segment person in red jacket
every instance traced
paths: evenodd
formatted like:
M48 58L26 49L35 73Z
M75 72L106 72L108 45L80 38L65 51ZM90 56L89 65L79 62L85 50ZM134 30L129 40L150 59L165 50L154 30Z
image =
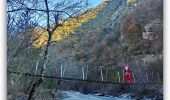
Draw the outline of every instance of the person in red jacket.
M132 69L133 68L129 68L131 67L127 64L124 64L123 67L124 67L125 75L125 83L130 83L128 84L133 83L133 78L131 77Z

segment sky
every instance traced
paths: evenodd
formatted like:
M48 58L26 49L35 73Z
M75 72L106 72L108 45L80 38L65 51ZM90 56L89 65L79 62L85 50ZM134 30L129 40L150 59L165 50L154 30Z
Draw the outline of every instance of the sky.
M92 7L96 7L97 6L104 1L107 1L105 0L89 0L90 5L90 9ZM42 19L45 21L40 21L41 26L42 26L46 25L46 20ZM50 0L56 2L58 1L56 0ZM80 0L76 0L74 1L78 1Z
M94 7L98 5L102 2L106 0L89 0L92 6Z
M89 0L90 5L90 9L92 7L96 7L97 6L104 1L107 1L105 0ZM43 21L44 22L39 22L42 23L47 23ZM55 1L57 0L53 0L51 1ZM76 1L77 0L75 0L75 1Z

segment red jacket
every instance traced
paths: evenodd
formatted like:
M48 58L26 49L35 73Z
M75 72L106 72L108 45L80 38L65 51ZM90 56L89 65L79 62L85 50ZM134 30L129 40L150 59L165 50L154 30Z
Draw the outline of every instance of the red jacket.
M133 83L133 78L131 77L132 69L133 68L129 68L131 67L127 64L122 65L124 66L125 76L125 82L128 83Z

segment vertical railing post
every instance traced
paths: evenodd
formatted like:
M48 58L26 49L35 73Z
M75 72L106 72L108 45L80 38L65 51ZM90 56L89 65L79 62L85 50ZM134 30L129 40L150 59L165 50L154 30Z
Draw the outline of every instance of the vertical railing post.
M63 66L62 75L63 78L65 73L66 62L65 62Z
M56 70L56 77L57 75L58 71L57 73L58 70L57 69L57 66L55 70Z
M46 70L47 63L44 63L43 69L44 67L43 76L45 74L45 70Z
M83 66L82 69L83 81L85 79L84 68Z
M63 76L64 78L65 70L65 66L63 66L62 78Z
M121 72L123 72L122 76L123 74L123 82L121 83L124 83L124 71Z
M154 83L154 77L153 72L151 73L152 79L152 83Z
M103 73L102 68L100 72L101 72L101 79L103 83Z
M134 83L136 82L134 74L132 74Z
M117 75L118 73L119 84L120 82L120 74L118 70Z
M61 64L61 68L60 73L61 79L63 76L63 66Z
M108 68L106 68L106 76L105 74L106 78L105 76L105 82L107 82L107 72Z
M35 75L37 74L37 71L39 63L38 60L36 64Z
M14 86L14 81L12 77L11 81L11 85Z
M158 72L157 75L159 82L161 82Z
M88 66L87 64L86 75L85 79L87 80L88 70Z
M148 83L149 83L148 73L146 73L147 84Z

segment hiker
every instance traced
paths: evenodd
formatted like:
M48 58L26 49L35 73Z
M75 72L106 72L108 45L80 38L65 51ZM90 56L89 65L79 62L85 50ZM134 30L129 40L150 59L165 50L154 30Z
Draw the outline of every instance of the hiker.
M127 64L124 64L123 67L124 67L125 75L125 83L130 83L128 84L133 83L133 78L131 77L132 69L133 68L129 68L131 67Z

